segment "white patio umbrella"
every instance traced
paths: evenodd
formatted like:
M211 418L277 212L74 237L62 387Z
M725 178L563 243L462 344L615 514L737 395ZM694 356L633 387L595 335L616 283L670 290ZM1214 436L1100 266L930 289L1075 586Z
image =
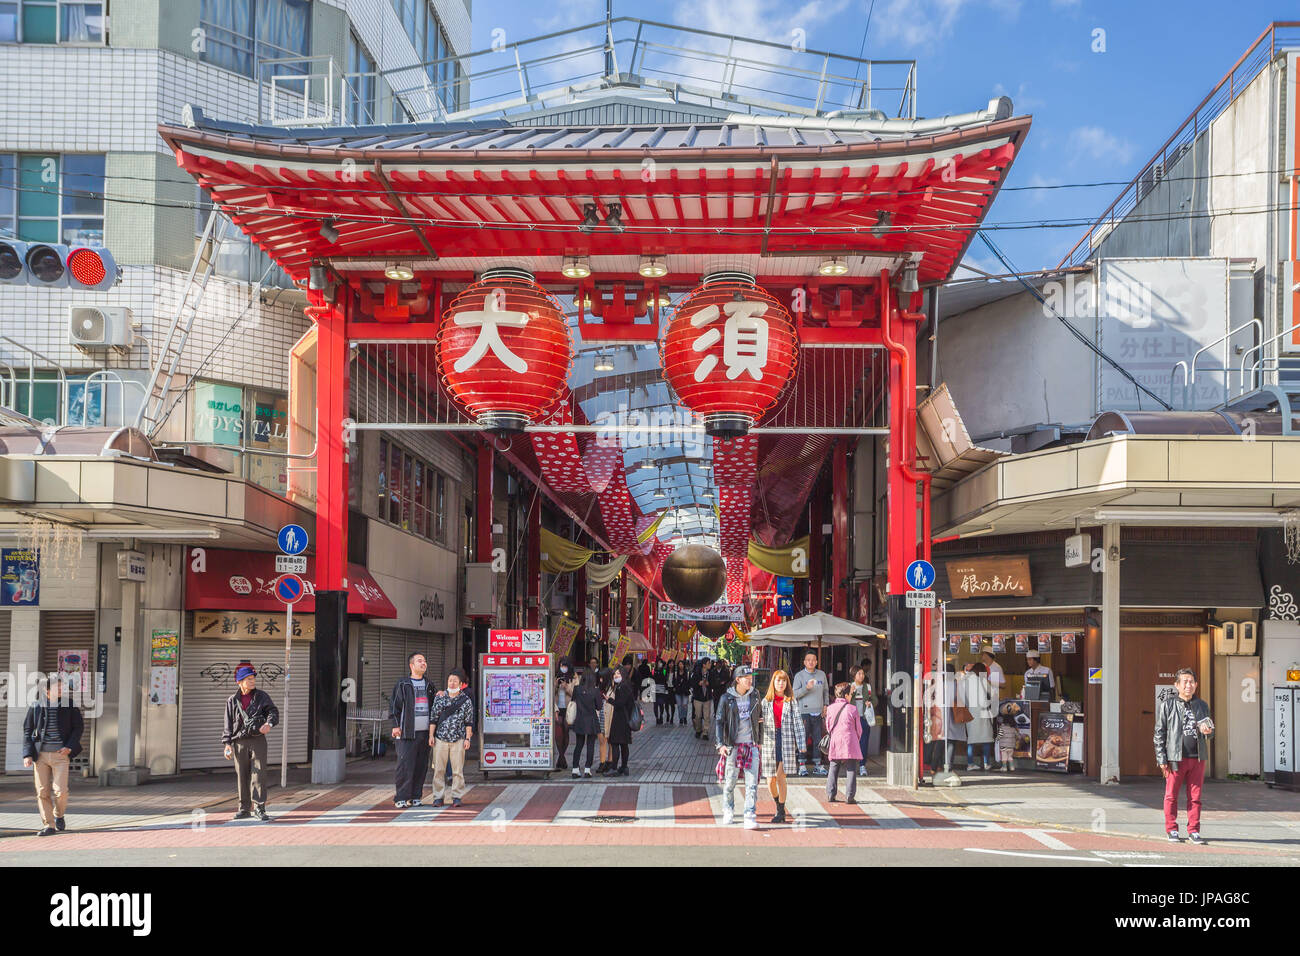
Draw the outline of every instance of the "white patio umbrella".
M773 626L756 630L751 633L748 643L758 646L795 647L809 646L859 645L866 646L869 639L887 637L885 631L819 611L801 617L797 617Z

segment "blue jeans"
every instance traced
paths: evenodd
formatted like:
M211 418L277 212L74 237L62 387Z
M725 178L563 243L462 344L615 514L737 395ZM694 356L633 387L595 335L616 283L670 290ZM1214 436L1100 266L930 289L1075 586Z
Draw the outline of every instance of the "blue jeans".
M871 726L867 723L865 718L860 718L861 723L860 742L861 752L863 756L861 762L865 765L869 751L869 747L871 732Z
M968 769L972 768L976 766L976 747L981 748L983 753L983 766L991 766L993 762L992 752L993 742L985 742L983 743L967 743L967 758L966 765Z
M689 693L675 695L676 703L679 714L679 722L682 726L686 724L691 711L690 701L690 697Z
M758 746L755 747L749 768L744 770L745 792L744 817L755 819L758 782L759 762ZM736 759L736 747L731 747L727 755L725 767L723 787L723 810L734 814L734 789L738 781L739 771Z

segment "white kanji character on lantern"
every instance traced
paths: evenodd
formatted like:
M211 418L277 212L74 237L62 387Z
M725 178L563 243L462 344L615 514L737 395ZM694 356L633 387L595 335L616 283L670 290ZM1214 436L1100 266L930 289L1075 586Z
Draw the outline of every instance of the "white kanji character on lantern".
M484 306L482 311L463 311L454 316L455 325L462 327L478 327L480 332L473 346L452 366L458 374L473 367L490 350L508 368L518 374L526 373L528 364L508 348L500 337L499 327L524 328L528 322L528 314L524 312L513 312L502 309L505 299L502 290L494 290L484 297Z
M732 301L724 304L722 310L728 317L721 332L713 327L698 337L692 346L695 352L704 352L719 341L723 339L723 360L728 380L734 380L747 371L754 381L761 381L768 354L769 325L762 317L769 307L766 302ZM710 324L720 317L718 305L710 305L700 310L691 319L692 327L699 328ZM716 355L708 354L703 357L694 374L695 381L702 382L715 368L718 362Z

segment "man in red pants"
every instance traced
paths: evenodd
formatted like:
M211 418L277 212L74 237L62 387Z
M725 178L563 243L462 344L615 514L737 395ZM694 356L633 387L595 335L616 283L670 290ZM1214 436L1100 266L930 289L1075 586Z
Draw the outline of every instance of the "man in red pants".
M1169 842L1180 842L1177 819L1179 794L1185 782L1188 794L1188 839L1199 846L1205 842L1200 835L1201 797L1210 740L1214 727L1207 704L1196 695L1197 683L1194 673L1190 668L1183 668L1175 676L1176 693L1161 700L1156 717L1154 741L1156 758L1166 782L1164 801L1165 827Z

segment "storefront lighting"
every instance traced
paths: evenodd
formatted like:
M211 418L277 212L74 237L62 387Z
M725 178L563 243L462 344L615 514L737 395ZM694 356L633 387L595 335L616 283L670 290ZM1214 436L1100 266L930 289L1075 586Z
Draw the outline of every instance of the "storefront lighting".
M606 214L605 221L608 228L615 233L622 233L625 228L621 220L622 212L622 207L621 203L610 203L606 208Z
M410 266L402 264L390 264L385 268L384 273L387 278L393 281L398 281L402 282L409 281L414 278L414 273Z
M334 226L334 219L328 218L321 222L319 228L321 237L327 242L332 244L338 242L340 235L338 229Z
M657 499L662 499L667 497L666 493L662 487L663 486L657 486L652 496Z
M615 367L612 356L604 352L599 352L594 365L594 370L598 372L608 372L613 371Z
M666 275L668 271L665 260L661 257L657 256L642 256L638 272L642 277L649 278L660 278Z
M648 459L645 459L639 466L640 470L656 470L656 465Z
M918 264L914 261L910 261L902 267L899 289L902 294L910 294L919 291L918 272Z
M592 302L590 293L586 291L574 294L573 303L575 307L581 306L584 310L591 310Z
M574 256L568 256L563 259L562 273L566 278L579 279L590 277L591 272L590 266L585 258Z
M599 224L599 220L597 207L595 203L587 203L583 205L583 220L578 228L581 233L589 235Z
M819 268L819 274L826 276L841 276L847 274L848 270L847 262L842 257L832 257L823 261Z

